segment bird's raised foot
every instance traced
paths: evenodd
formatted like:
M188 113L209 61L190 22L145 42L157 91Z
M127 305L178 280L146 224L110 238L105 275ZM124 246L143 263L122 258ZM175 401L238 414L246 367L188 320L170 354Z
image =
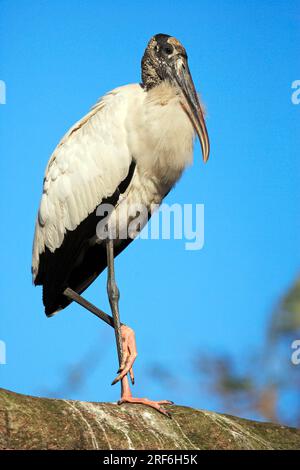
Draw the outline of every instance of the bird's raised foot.
M118 371L118 375L111 384L113 385L121 380L122 395L121 398L118 402L119 406L125 403L134 404L139 404L148 406L156 410L171 419L170 413L161 405L171 405L174 403L168 400L154 401L147 398L138 398L132 397L127 376L128 372L129 374L133 385L134 383L133 364L137 356L135 337L134 331L129 327L125 325L121 325L122 347L123 353L122 362Z
M140 404L148 406L157 410L157 411L170 418L172 417L170 413L162 406L160 405L170 405L174 404L174 402L167 400L156 401L150 400L147 398L137 398L130 396L124 396L118 401L118 405L121 405L125 403L138 404Z
M113 380L112 385L113 385L122 380L129 372L132 384L134 384L133 364L137 356L136 344L134 331L129 327L125 325L121 326L122 345L123 353L122 362L119 368L118 372L118 376Z

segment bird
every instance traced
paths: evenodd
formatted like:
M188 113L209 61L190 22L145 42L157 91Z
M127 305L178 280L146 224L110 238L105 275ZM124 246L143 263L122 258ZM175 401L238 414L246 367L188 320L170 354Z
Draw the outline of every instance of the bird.
M196 91L189 67L186 50L176 37L161 33L153 36L148 43L141 61L141 82L118 87L104 95L83 118L74 124L58 144L50 158L45 171L41 198L35 225L32 255L32 275L34 284L42 286L42 296L46 316L50 317L67 307L74 301L114 328L119 365L117 375L112 384L121 382L121 397L118 403L145 404L170 417L165 405L172 404L169 400L156 401L146 398L134 398L131 391L135 380L133 366L137 353L134 329L120 322L119 301L120 294L116 281L114 260L135 238L151 217L151 207L159 205L175 185L187 167L192 164L195 138L199 137L204 163L209 159L210 145L205 121L204 108ZM84 298L82 294L107 267L107 292L112 315L106 313ZM139 222L139 228L130 236L120 236L140 212L134 209L138 206L145 208Z

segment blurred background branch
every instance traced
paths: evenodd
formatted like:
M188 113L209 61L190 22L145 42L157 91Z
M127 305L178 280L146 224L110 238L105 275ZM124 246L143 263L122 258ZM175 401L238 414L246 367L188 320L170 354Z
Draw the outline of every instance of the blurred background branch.
M244 357L241 365L234 356L217 354L207 355L199 352L195 367L201 378L209 383L208 388L209 393L213 393L217 396L222 410L245 416L251 414L258 418L285 423L300 427L300 365L292 364L291 357L293 350L291 346L293 341L300 338L300 277L295 282L277 304L271 314L269 323L266 330L264 343L260 349L251 353L248 357ZM286 406L285 402L288 397L294 407Z

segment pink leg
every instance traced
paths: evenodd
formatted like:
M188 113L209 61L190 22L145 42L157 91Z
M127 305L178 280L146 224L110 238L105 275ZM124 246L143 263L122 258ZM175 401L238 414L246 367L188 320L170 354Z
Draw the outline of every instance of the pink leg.
M134 383L133 364L137 356L135 337L134 331L130 328L122 324L121 329L123 352L123 360L119 370L119 374L111 384L114 384L121 380L121 398L118 404L128 403L137 404L141 404L152 407L168 417L172 417L170 415L161 405L168 404L172 404L174 403L168 400L154 401L147 398L136 398L132 396L127 375L129 372L131 379L133 385Z

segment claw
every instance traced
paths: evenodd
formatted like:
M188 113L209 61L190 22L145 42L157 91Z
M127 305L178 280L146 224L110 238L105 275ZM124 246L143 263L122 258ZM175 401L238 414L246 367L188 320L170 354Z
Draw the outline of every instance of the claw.
M120 375L118 376L113 380L111 384L112 386L116 384L120 379Z
M137 356L134 331L130 328L122 324L121 329L123 348L123 355L122 362L117 372L117 377L113 380L112 385L116 384L118 382L124 378L130 372L131 381L134 385L134 378L133 374L132 369L133 364Z
M159 411L170 419L172 419L172 415L167 411L163 409L160 409Z
M173 401L167 400L162 400L157 403L161 404L165 404L172 405L175 403Z
M134 385L135 381L133 370L132 367L129 372L132 385Z

